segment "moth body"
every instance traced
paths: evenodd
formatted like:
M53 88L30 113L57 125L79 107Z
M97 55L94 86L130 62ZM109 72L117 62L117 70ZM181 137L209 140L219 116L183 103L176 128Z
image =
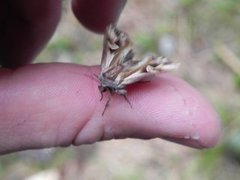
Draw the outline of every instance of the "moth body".
M166 70L176 69L180 65L177 63L173 63L166 58L163 57L147 56L141 60L134 60L134 56L133 45L129 37L126 32L120 30L114 26L110 25L107 29L104 38L103 50L101 62L101 72L99 76L99 81L100 83L98 87L102 95L103 92L109 91L111 95L108 100L105 106L104 110L102 114L103 115L106 109L109 104L111 97L115 93L123 96L131 106L129 101L126 96L127 92L125 88L130 84L141 81L154 75L160 72Z

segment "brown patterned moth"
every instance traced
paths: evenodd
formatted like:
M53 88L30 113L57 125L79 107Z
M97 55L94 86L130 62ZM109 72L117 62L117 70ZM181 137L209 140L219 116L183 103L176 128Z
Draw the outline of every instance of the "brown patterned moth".
M162 71L176 69L179 65L179 63L174 63L167 59L163 57L147 56L140 60L134 60L133 44L130 39L127 33L120 30L112 25L107 27L106 32L104 37L103 50L101 62L101 71L99 77L99 81L100 83L98 87L101 94L101 101L103 97L103 92L109 91L110 95L103 110L102 115L104 114L113 94L117 94L122 95L129 104L132 107L129 101L126 96L127 93L126 86L143 80L149 77Z

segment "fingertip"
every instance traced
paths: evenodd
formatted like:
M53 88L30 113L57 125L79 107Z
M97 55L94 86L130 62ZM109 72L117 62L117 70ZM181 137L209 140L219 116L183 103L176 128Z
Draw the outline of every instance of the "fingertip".
M108 0L101 0L97 1L93 0L72 0L72 8L73 12L76 17L80 22L80 23L88 29L95 32L99 33L103 33L108 25L113 23L114 25L118 19L124 6L125 6L126 0L114 0L116 1Z
M7 19L3 19L6 21L5 25L0 28L2 28L0 34L1 38L0 47L0 64L4 67L12 69L15 69L28 63L31 62L44 47L44 46L52 36L56 28L61 16L61 1L56 0L30 1L17 1L11 4L7 9L5 15Z
M167 74L165 74L161 77L166 79L170 86L176 89L175 90L177 95L182 98L182 105L178 106L179 112L178 119L179 125L179 129L184 130L178 134L168 137L168 141L169 140L185 145L192 147L201 149L210 148L216 146L220 141L221 135L222 133L221 122L220 118L214 108L207 99L194 88L184 81L174 76ZM176 100L175 104L177 104L177 98L174 99Z
M213 107L210 104L200 93L184 81L170 74L161 74L160 76L155 78L150 83L138 83L131 85L128 89L128 97L134 108L130 108L123 98L117 95L112 98L110 105L102 118L104 123L103 132L105 139L118 138L123 138L127 137L147 139L154 138L161 138L188 146L198 148L200 149L213 147L219 142L221 135L221 126L219 118ZM102 106L98 106L97 110L99 115L101 111L99 108L103 109L105 104L102 101Z

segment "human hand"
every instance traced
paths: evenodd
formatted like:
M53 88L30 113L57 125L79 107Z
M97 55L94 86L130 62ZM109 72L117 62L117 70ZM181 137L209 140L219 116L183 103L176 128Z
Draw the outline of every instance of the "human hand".
M132 110L122 97L114 96L103 117L101 114L105 104L107 96L100 102L100 94L98 90L98 83L90 77L99 73L99 67L91 67L69 64L42 64L26 65L19 68L17 67L28 62L51 36L59 20L60 12L60 1L26 1L14 5L23 17L14 22L9 22L5 29L4 39L6 43L1 43L1 49L8 51L1 52L1 63L6 67L17 68L13 70L5 68L0 68L0 153L2 154L27 149L60 146L78 145L115 138L139 138L146 139L158 137L196 148L206 148L214 146L220 137L220 125L219 120L215 112L206 100L195 90L185 82L169 74L161 74L146 85L138 83L128 87L128 98L133 106ZM74 11L79 20L90 29L101 32L108 23L117 19L120 10L115 14L106 10L110 2L112 8L126 1L105 1L75 0L73 4ZM82 8L92 2L96 2L90 6L100 7L105 13L103 17L96 15L101 21L95 21L88 18L87 12L77 10L81 4ZM32 23L21 22L24 17ZM13 13L12 18L14 19L13 10L7 13ZM41 13L46 8L47 12ZM0 15L1 20L5 17ZM109 19L112 21L103 21Z

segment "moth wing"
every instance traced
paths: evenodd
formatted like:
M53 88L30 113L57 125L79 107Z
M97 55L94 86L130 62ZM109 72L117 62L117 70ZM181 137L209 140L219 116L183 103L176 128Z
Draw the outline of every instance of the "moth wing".
M162 57L161 57L148 56L143 59L139 61L133 61L132 65L126 65L124 69L121 71L116 79L122 86L124 86L137 82L148 79L152 76L163 71L170 70L178 68L179 64L180 63L174 63L169 60L169 59Z
M111 31L110 33L109 29L111 27L107 28L104 36L103 43L103 48L101 62L101 68L104 69L109 66L109 63L114 56L115 55L111 54L109 44L108 39L111 39Z
M180 66L180 63L176 63L176 62L174 63L168 59L164 57L159 57L155 58L152 58L151 62L149 64L146 68L146 71L150 73L157 73L162 71L166 71L176 69Z
M135 60L136 61L130 61L126 62L123 64L124 68L122 70L118 75L116 79L116 80L121 86L125 86L132 83L140 81L149 76L151 74L146 73L144 70L147 65L148 65L149 59L150 58L145 58L139 61Z
M111 25L106 29L106 32L104 37L103 50L101 62L102 74L106 73L105 74L105 75L112 78L117 75L120 71L122 71L123 66L122 64L128 61L132 61L132 60L134 56L132 44L131 40L130 40L128 35L124 32Z

